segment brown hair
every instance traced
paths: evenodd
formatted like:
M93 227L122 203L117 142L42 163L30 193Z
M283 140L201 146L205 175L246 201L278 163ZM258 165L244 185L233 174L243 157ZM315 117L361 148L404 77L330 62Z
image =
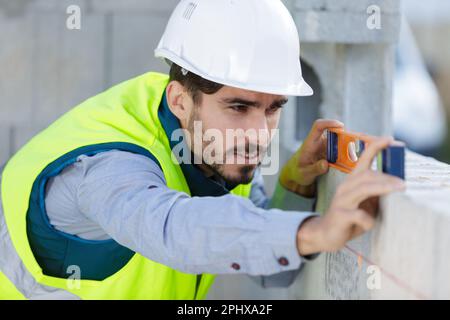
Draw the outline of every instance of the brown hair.
M193 100L194 104L199 105L201 102L201 93L209 94L213 94L220 90L223 86L223 85L203 78L191 72L188 72L184 75L182 71L182 67L172 62L169 75L169 81L177 81L183 85L186 89L190 95Z

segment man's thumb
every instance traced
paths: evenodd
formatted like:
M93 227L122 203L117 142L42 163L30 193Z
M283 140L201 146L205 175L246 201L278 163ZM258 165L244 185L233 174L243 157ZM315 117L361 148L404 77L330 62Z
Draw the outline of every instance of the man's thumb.
M303 169L303 175L306 181L308 179L308 183L312 182L316 177L326 173L328 170L328 162L325 160L320 160L308 166Z
M314 165L316 169L317 174L323 174L327 172L328 170L328 162L326 160L322 159L322 160L317 161Z

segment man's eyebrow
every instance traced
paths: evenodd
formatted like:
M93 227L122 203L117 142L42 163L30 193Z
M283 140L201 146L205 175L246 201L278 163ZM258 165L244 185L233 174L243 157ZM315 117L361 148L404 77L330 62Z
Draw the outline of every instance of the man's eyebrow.
M249 106L259 107L260 105L260 103L256 101L253 101L240 98L225 98L221 99L221 102L228 104L237 104Z
M288 102L288 99L287 98L284 98L280 99L276 101L275 101L270 105L273 106L282 106Z
M228 104L236 104L249 106L258 107L261 105L258 101L253 101L240 98L224 98L220 100L222 101L221 102ZM284 98L277 100L272 103L271 106L281 106L287 103L289 99L285 98Z

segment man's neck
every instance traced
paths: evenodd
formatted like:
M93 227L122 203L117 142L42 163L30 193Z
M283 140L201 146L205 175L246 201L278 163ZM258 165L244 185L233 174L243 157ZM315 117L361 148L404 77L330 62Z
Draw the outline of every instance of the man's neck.
M196 165L202 172L207 178L211 178L214 174L214 173L209 167L204 164L196 164Z

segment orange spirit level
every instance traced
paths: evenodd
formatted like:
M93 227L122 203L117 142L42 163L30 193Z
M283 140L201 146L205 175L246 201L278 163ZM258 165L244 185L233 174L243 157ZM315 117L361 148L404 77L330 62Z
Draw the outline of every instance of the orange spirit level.
M376 137L361 133L346 131L340 128L328 129L327 136L327 160L330 166L346 173L350 173L357 164L360 156L368 144L376 138ZM396 141L379 153L377 160L377 165L379 171L399 177L404 180L405 174L405 168L404 164L405 154L405 146L403 142Z

